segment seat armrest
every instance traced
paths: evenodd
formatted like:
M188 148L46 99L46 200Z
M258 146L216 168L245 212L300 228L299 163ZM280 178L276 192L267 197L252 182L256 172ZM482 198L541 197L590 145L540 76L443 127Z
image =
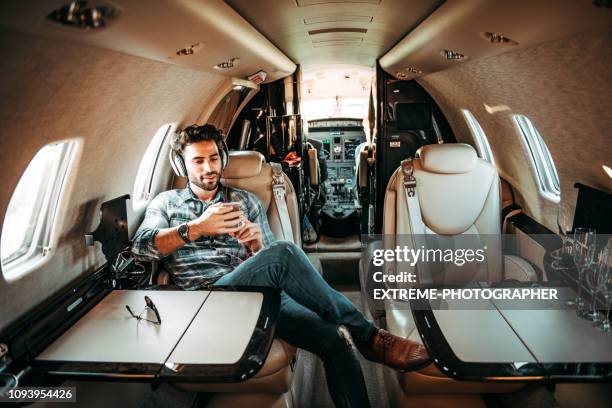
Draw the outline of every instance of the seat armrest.
M514 255L504 255L504 275L505 279L514 279L520 281L526 281L533 282L538 280L538 275L536 271L532 265L528 262L522 258Z

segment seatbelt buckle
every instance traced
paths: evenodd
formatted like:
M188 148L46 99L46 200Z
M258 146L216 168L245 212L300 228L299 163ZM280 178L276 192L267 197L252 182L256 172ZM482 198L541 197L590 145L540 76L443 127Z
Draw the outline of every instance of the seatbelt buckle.
M412 180L404 178L404 186L406 189L409 196L412 197L415 195L415 189L417 185L416 181L413 177Z
M283 185L275 185L273 184L272 188L275 199L284 199L285 197L285 186Z
M413 175L413 171L414 171L412 163L412 158L402 160L401 164L402 172L404 176L404 180L403 183L409 197L415 197L415 189L417 186L417 182Z
M284 176L281 165L276 163L271 163L272 171L272 187L275 198L280 199L284 199L286 190Z

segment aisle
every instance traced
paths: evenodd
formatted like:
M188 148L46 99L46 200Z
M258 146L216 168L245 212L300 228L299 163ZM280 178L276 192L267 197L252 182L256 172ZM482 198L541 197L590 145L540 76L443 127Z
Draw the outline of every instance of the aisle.
M325 377L325 372L321 360L315 355L300 349L299 357L304 367L304 375L302 383L299 385L300 393L298 399L300 408L331 408L335 407L328 392ZM363 371L370 402L372 408L388 408L389 404L384 387L382 367L365 359L359 354L359 358ZM341 291L346 296L356 305L358 309L363 310L359 290Z

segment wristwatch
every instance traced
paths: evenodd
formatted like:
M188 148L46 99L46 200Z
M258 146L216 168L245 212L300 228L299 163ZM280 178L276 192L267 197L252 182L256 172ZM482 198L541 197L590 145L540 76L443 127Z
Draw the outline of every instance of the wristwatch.
M190 243L191 241L189 238L189 227L187 223L182 223L184 224L179 225L178 229L178 233L185 243Z

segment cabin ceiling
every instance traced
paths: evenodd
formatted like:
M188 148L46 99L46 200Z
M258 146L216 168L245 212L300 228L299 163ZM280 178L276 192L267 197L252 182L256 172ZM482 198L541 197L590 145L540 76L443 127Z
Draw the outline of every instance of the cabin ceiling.
M85 31L52 23L46 18L51 12L69 4L70 0L30 0L26 2L8 1L0 2L0 26L53 39L65 40L113 50L141 57L222 75L243 78L262 69L268 73L267 83L291 74L299 62L304 72L314 72L333 65L373 67L378 58L383 69L400 79L411 79L452 68L460 64L584 32L610 29L612 25L612 9L603 2L588 0L518 0L510 2L501 0L186 0L152 0L144 1L122 0L87 0L88 4L112 5L120 15L104 29ZM496 44L483 37L485 32L502 35L518 43ZM464 60L447 60L442 54L442 50L451 50L467 56ZM212 67L236 57L234 67L219 71ZM195 46L193 55L177 56L177 50Z
M303 70L315 70L320 66L333 64L359 65L373 67L377 59L433 12L444 1L440 0L330 0L225 0L228 4L295 62L301 65Z

